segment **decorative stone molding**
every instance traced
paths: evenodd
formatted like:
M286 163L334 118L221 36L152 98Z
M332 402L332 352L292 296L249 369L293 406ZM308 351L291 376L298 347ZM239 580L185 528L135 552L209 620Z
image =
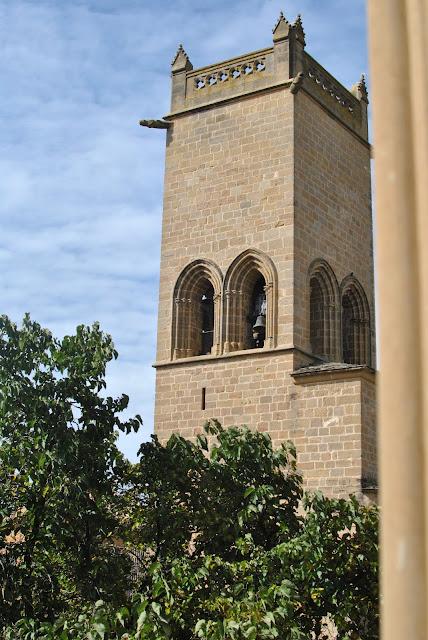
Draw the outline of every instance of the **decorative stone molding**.
M376 371L365 365L354 365L337 362L333 362L320 365L305 366L295 370L291 373L296 384L307 384L331 382L339 380L350 379L363 379L371 383L375 383Z
M183 105L189 107L218 101L225 98L253 92L264 88L276 81L274 53L272 48L261 50L237 57L230 60L191 71L186 73L185 99ZM288 74L282 80L288 80Z
M224 352L217 356L209 355L195 356L185 359L158 361L152 365L154 369L163 368L185 367L193 363L211 363L215 360L235 360L239 359L246 360L253 357L255 355L264 357L281 353L282 354L291 354L301 353L309 355L297 347L289 346L278 347L270 349L262 349L256 348L239 351Z
M287 39L289 35L290 28L290 24L284 16L283 12L281 11L279 16L272 31L273 35L273 41L278 42Z
M192 71L193 67L187 54L181 44L180 44L176 54L171 65L172 84L171 105L172 111L180 106L185 104L186 98L186 94L187 74Z
M351 89L351 93L359 100L368 103L368 92L364 73L362 74L359 81L353 85Z
M292 28L295 34L296 39L303 45L303 48L306 44L305 37L305 33L303 27L302 19L301 14L298 14L298 15L295 21L292 26Z
M354 113L354 109L352 103L347 97L344 91L342 91L336 83L332 82L329 78L324 75L320 69L312 66L308 70L308 77L317 85L340 105L348 110L352 114Z
M345 87L304 50L302 58L302 69L297 69L304 72L304 77L302 88L314 99L366 142L368 138L367 100L363 97L366 90L365 85L361 80L350 91Z
M196 90L204 89L230 81L240 80L253 74L265 72L266 68L266 58L262 56L252 58L251 55L248 59L235 65L225 66L218 70L216 69L206 74L197 75L194 79L194 86Z
M176 53L171 63L172 71L172 75L182 71L189 71L193 69L193 66L187 54L184 49L182 44L180 44Z

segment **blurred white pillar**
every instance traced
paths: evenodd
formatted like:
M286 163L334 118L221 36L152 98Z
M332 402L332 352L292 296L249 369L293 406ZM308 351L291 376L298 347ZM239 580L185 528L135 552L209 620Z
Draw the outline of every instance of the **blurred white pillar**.
M383 640L428 640L427 560L428 552L428 214L428 0L368 0L374 133L377 231L377 263L379 290L381 370L379 378L379 426L380 480L382 515L381 541L382 635Z

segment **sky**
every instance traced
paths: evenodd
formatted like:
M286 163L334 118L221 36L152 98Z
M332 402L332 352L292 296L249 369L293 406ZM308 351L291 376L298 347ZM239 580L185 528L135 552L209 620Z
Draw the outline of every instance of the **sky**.
M179 43L183 44L195 68L272 45L272 29L281 10L290 21L301 13L309 52L348 88L367 70L365 0L205 0L186 0L0 0L0 302L0 311L19 323L26 312L59 337L74 331L77 324L99 321L103 330L112 335L120 357L108 367L108 393L130 395L129 414L141 413L145 424L139 433L120 437L119 446L134 461L140 443L153 433L154 369L164 162L165 132L138 127L140 118L159 118L168 113L170 94L170 65Z

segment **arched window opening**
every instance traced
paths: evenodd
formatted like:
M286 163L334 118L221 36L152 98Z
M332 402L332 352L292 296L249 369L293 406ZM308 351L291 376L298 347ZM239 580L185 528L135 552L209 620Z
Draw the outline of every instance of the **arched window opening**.
M211 283L207 282L206 290L203 292L200 301L200 328L201 336L200 345L201 343L200 355L210 354L213 346L214 322L214 290Z
M189 324L188 356L192 356L207 355L211 354L214 342L214 290L213 286L209 280L202 277L188 293L188 314L187 321Z
M172 336L172 359L220 353L221 297L222 278L219 269L209 261L200 260L192 263L185 269L178 279L174 293L174 312Z
M325 361L337 361L340 357L340 333L338 329L340 321L339 287L333 271L329 264L324 259L318 259L312 263L309 272L309 339L312 353Z
M229 268L225 279L224 294L224 320L223 331L225 352L255 348L271 348L275 346L276 328L277 284L276 272L273 263L266 255L255 249L249 249L236 258Z
M312 353L321 357L327 357L325 340L326 336L326 320L325 315L326 309L325 296L318 278L314 277L310 279L310 340Z
M355 307L351 298L350 291L343 296L342 303L342 330L343 352L343 361L346 363L357 364L356 343L357 324L358 320Z
M351 280L343 287L342 294L342 346L343 362L351 364L370 364L370 321L368 304L364 291L359 283L355 280Z
M262 275L259 275L254 285L251 298L250 313L248 317L249 323L249 328L247 342L250 348L262 348L264 345L266 333L266 285L265 280Z

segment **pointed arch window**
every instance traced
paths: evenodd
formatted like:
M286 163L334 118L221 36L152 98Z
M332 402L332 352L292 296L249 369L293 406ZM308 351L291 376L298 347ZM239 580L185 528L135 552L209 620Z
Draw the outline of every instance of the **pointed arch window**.
M224 295L224 324L223 331L225 352L254 348L271 348L275 345L276 333L277 284L276 271L272 262L267 256L257 250L247 250L235 259L228 271L225 278Z
M172 342L172 355L173 359L212 354L216 355L220 354L221 300L222 276L217 266L212 261L198 260L187 266L178 278L174 292L174 304Z
M342 284L341 304L342 318L342 348L343 362L351 364L363 364L370 365L371 348L370 329L370 315L368 302L363 288L359 282L353 276L349 276Z
M338 326L340 321L339 314L339 289L335 275L329 264L324 260L315 260L309 270L309 336L311 348L311 352L315 355L328 361L333 361L339 359L339 345Z

